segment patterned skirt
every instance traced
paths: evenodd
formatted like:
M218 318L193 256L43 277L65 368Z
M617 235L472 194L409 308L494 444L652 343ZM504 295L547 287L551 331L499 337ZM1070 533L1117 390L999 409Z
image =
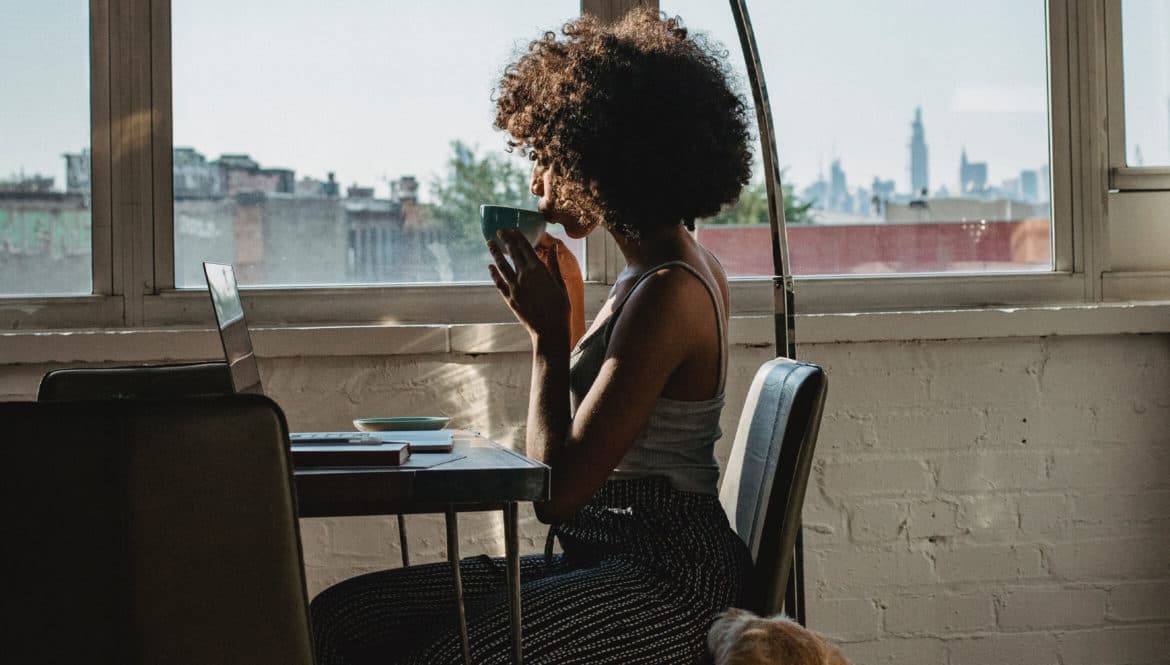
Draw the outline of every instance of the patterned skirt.
M731 529L717 497L674 490L663 477L608 482L574 518L549 530L560 540L564 553L520 557L524 656L527 664L682 663L704 662L706 632L718 612L738 604L751 563L747 548ZM320 665L378 663L439 664L463 662L448 564L437 563L383 571L346 580L322 592L311 604L317 660ZM478 664L511 663L509 617L504 560L481 556L461 560L472 662Z

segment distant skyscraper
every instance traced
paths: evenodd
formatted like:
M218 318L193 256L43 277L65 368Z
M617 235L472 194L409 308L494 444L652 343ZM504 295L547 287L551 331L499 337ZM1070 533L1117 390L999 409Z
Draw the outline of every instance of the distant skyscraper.
M913 196L918 196L929 190L928 159L928 150L925 138L921 107L916 107L915 118L912 124L912 133L909 145L911 192Z
M987 193L987 177L988 171L986 162L969 162L964 148L961 154L960 173L960 196L983 195Z
M1039 174L1034 170L1023 170L1020 174L1020 193L1023 200L1029 202L1035 202L1039 201Z

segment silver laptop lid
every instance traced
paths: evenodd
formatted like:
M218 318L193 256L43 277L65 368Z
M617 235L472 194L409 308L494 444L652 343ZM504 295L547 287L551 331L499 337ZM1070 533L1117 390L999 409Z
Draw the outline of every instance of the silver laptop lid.
M237 282L232 266L205 262L203 266L224 352L229 368L235 392L264 394L249 332L245 320Z

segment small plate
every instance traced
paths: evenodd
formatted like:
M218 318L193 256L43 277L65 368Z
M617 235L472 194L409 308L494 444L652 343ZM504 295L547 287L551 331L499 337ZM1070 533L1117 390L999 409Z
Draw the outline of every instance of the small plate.
M357 430L365 432L384 431L400 431L441 430L450 420L446 417L392 417L390 418L366 418L353 420L353 424Z

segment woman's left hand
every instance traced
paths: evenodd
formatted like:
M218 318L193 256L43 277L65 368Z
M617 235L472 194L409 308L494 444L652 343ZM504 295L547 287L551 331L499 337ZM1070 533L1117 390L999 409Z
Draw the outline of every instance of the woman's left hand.
M531 245L517 229L506 229L499 232L497 239L487 243L494 262L488 268L496 287L516 317L526 328L535 341L538 337L562 336L567 341L570 335L570 309L568 296L554 251L551 256L551 265L546 267L537 256ZM511 265L505 254L512 259Z

